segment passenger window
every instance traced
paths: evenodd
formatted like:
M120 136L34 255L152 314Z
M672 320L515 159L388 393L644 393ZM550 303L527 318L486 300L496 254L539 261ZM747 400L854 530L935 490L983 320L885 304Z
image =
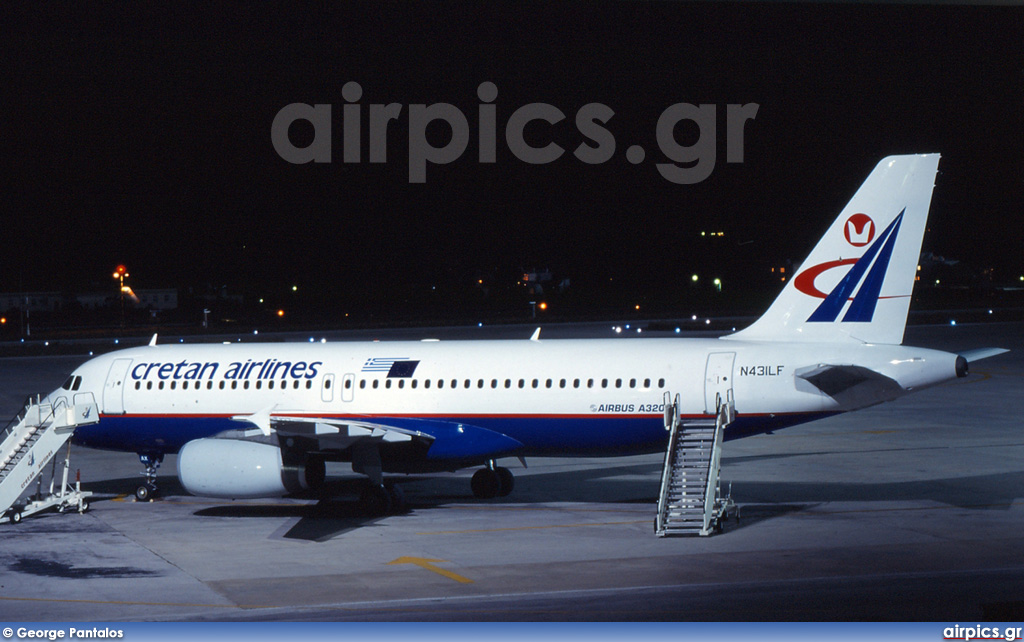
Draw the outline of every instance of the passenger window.
M325 379L323 385L325 390L326 389L330 389L332 384L332 380L330 379Z
M443 379L439 379L437 382L437 387L438 389L442 389L444 386L444 381Z
M258 390L262 388L262 383L259 379L258 381L257 379L255 388Z
M307 379L306 383L306 387L307 389L311 389L312 387L312 380L308 379Z
M477 386L480 390L481 389L484 387L484 380L479 378Z
M359 384L359 388L361 389L365 389L366 385L366 380L360 380Z
M607 388L608 386L608 379L604 378L606 379L602 379L601 383L601 387L603 388Z
M411 388L413 388L413 389L417 388L418 383L417 380L413 379L411 381Z
M559 386L560 388L564 389L566 386L566 380L564 379L560 379Z
M665 380L664 378L660 378L659 380L658 387L660 388L664 388L665 386Z
M158 385L158 389L161 390L165 389L164 388L164 382L162 381L160 381Z
M346 390L351 389L352 384L352 380L348 378L347 377L344 381L344 387Z
M587 383L587 387L589 388L593 388L594 386L594 379L590 378L592 379L588 379Z
M533 379L532 382L532 386L534 389L538 388L539 384L539 380L537 379Z
M505 382L505 387L506 389L511 388L511 381L510 379L506 379Z
M247 380L243 382L243 388L247 390L249 389L250 382Z
M392 381L389 379L388 378L385 382L385 387L386 389L390 389L392 384Z
M648 378L645 378L644 380L643 387L646 388L650 388L650 381L652 381Z
M147 383L147 390L151 390L152 388L152 383L154 383L150 381L148 382Z
M135 383L135 389L138 390L139 390L141 386L141 382L137 381Z
M636 380L635 378L631 378L629 382L629 387L631 388L635 388L636 386Z
M378 389L379 385L379 380L375 379L372 383L372 388L374 389Z
M576 378L578 379L574 379L573 386L573 387L578 389L580 386L580 379Z
M466 379L464 382L464 388L468 389L471 387L471 383L469 379Z
M525 386L525 380L523 379L519 379L518 383L518 387L522 390Z
M620 379L616 379L615 386L617 388L621 388L622 386L622 380Z
M424 381L424 386L427 390L428 389L430 388L431 380L428 379Z
M546 387L550 389L552 387L553 383L552 379L547 379L545 383Z
M496 389L498 384L498 382L496 379L492 379L491 383L491 387L492 389Z
M233 390L237 389L237 381L232 381L231 384L231 389Z
M177 389L176 388L176 381L171 381L170 385L170 389L173 390Z

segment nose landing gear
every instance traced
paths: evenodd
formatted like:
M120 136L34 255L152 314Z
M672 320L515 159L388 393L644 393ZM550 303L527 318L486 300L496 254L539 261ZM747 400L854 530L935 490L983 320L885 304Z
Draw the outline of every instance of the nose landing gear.
M145 472L141 473L146 479L144 483L137 486L134 493L137 500L143 502L156 498L159 494L159 489L156 483L156 476L157 470L162 462L164 457L163 453L139 453L139 457L140 461L146 468Z

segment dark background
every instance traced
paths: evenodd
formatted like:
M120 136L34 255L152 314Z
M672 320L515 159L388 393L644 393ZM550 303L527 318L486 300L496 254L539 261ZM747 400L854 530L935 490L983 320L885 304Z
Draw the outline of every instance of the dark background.
M697 304L708 310L757 312L781 286L769 268L799 262L880 158L893 153L943 153L924 249L960 263L934 267L970 292L935 294L939 303L975 298L984 306L1011 296L997 286L1019 284L1024 223L1024 10L1018 7L753 3L599 2L540 3L304 4L260 2L251 4L7 5L0 11L4 75L2 104L3 250L0 254L0 292L115 290L111 270L125 263L133 288L179 287L183 321L190 322L189 294L244 294L244 309L223 313L256 322L281 307L292 322L344 323L424 322L527 317L527 300L550 299L550 319L626 314L681 315ZM712 176L697 185L676 185L659 176L655 126L662 111L677 102L718 104L718 158ZM426 184L408 184L408 104L453 103L469 118L471 137L465 154L449 166L428 166ZM270 144L270 122L290 103L333 104L333 163L293 165L281 159ZM551 165L529 165L512 156L504 139L504 124L514 109L531 102L550 102L568 115L559 125L533 124L526 133L533 144L559 143L568 151ZM570 153L585 140L572 123L577 109L593 101L612 107L616 155L603 165L586 165ZM494 165L477 162L477 86L486 80L498 86L498 156ZM352 80L363 87L363 163L342 163L342 86ZM402 103L402 116L390 129L387 164L367 162L367 105ZM726 163L725 105L759 103L757 117L746 124L743 164ZM571 280L564 292L529 293L517 280L533 268L549 268L555 281ZM632 166L624 153L634 143L647 149L646 161ZM681 145L696 141L696 128L683 123L675 131ZM427 130L436 145L447 142L446 127ZM312 134L300 124L291 133L300 144ZM709 287L715 276L723 280L722 293ZM724 231L724 237L700 237L702 231Z

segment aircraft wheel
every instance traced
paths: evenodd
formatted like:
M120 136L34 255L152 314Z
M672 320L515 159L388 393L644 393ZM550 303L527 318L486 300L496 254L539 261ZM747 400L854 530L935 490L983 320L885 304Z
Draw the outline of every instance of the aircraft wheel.
M149 484L140 484L135 490L135 496L138 501L143 502L149 501L157 496L158 491L156 486Z
M384 486L370 484L363 492L359 501L367 515L376 517L385 515L391 510L392 502L391 497L388 491Z
M508 496L514 488L515 480L513 473L508 469L503 467L499 467L494 470L500 483L500 488L497 494L500 497Z
M9 514L10 523L15 524L19 524L22 520L22 512L16 510Z
M476 471L471 480L471 486L474 496L480 499L489 499L497 496L501 488L501 481L499 475L494 471L487 468Z
M81 501L78 509L80 513L84 513L88 511L90 507L89 502L83 499Z
M391 504L391 512L397 513L405 509L405 500L404 493L399 485L391 485L386 487Z

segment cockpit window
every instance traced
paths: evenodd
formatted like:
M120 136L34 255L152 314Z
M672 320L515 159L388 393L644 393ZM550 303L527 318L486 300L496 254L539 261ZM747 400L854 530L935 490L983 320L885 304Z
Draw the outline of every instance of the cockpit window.
M75 376L71 389L73 391L78 391L81 385L82 381L82 376Z
M61 387L66 390L71 390L75 377L71 375L64 383Z

